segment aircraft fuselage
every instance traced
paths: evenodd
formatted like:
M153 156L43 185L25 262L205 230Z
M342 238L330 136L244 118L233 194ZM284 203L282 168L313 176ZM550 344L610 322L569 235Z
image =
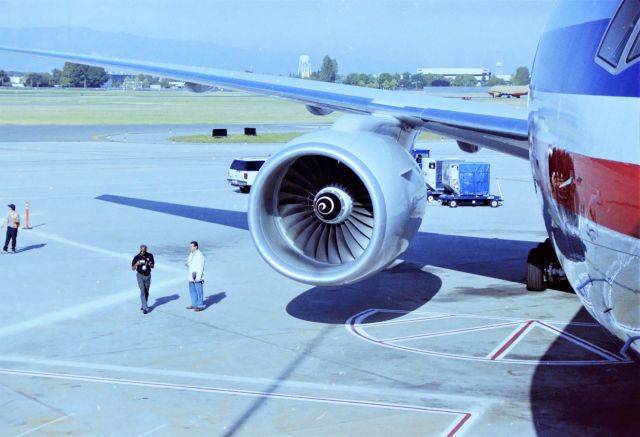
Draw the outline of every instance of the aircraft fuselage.
M640 350L640 340L633 342L640 333L640 91L640 65L637 61L639 1L581 2L579 8L567 1L558 5L548 28L540 41L533 69L529 107L530 162L548 233L567 278L589 312L611 333L630 344L635 351Z

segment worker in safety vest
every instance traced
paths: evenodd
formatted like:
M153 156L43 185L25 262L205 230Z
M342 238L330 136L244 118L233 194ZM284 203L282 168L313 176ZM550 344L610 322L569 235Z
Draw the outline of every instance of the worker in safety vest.
M20 217L18 213L14 204L8 204L9 210L7 214L5 222L2 225L2 227L7 227L6 236L5 242L3 247L2 254L6 254L9 246L10 241L12 243L11 248L11 253L16 253L16 249L17 233L20 223Z

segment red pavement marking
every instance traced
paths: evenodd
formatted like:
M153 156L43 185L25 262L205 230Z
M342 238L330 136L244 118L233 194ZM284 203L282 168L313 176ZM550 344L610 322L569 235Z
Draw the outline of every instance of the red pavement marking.
M507 341L490 359L495 360L507 350L524 332L531 324L535 322L534 320L529 320L526 324Z

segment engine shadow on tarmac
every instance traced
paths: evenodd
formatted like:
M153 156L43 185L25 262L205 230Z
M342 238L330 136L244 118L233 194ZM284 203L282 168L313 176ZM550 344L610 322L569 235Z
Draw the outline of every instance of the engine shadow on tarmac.
M421 270L421 266L405 262L356 283L347 285L314 287L294 298L287 306L287 313L293 317L303 320L320 323L333 324L343 324L346 320L354 315L373 308L378 309L392 309L400 312L380 312L366 319L366 323L380 322L400 317L421 307L435 296L443 285L441 279L435 275Z

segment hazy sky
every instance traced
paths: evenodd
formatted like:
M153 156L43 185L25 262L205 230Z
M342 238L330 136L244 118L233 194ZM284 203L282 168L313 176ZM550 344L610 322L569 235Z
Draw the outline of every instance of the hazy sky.
M421 66L446 67L485 67L494 70L497 61L504 62L504 73L510 73L521 65L531 66L537 43L554 3L550 0L424 0L420 1L388 0L213 0L0 0L0 28L21 28L79 26L107 32L122 32L141 36L188 41L205 41L220 45L264 51L276 51L296 53L325 53L337 58L343 74L356 70L378 73L377 64L400 71L412 71ZM321 60L312 58L312 68L317 69ZM292 70L284 67L283 72Z

